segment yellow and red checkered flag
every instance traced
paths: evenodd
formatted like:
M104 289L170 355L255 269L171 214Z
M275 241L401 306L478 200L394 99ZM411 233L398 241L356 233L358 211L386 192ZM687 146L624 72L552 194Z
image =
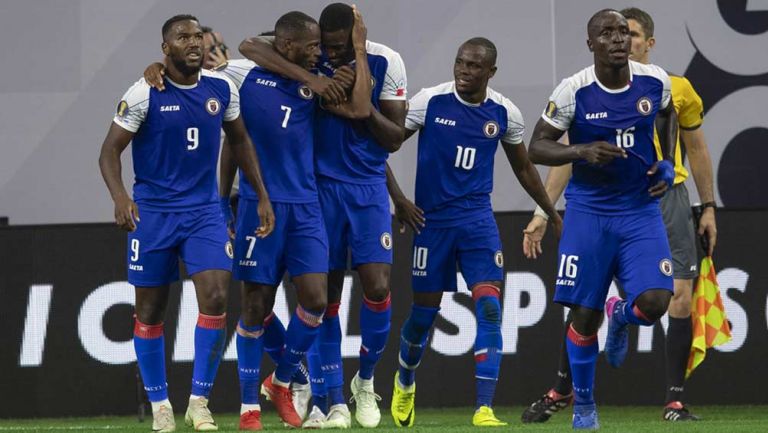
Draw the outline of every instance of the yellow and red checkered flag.
M723 344L731 340L731 332L722 301L711 255L702 259L700 268L700 272L693 295L692 302L693 341L686 371L686 379L693 371L705 358L707 349Z

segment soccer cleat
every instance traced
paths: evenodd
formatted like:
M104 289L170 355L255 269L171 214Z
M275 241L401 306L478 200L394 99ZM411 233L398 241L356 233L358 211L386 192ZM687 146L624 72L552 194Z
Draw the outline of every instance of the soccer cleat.
M302 422L293 405L293 396L291 390L287 387L278 386L273 383L273 375L269 375L267 379L262 383L261 390L262 395L268 400L272 401L276 409L279 416L286 425L297 428L301 427Z
M327 416L321 428L326 429L347 429L351 427L351 414L346 404L332 405Z
M374 428L379 425L381 418L380 410L377 401L381 401L381 397L374 392L373 383L373 379L368 381L364 381L356 374L350 383L350 387L352 395L350 402L355 402L356 405L355 418L360 425L365 428Z
M550 389L548 392L525 409L521 417L522 423L542 423L548 421L552 414L567 407L573 401L573 393L566 395L559 394L554 389Z
M608 320L608 332L604 350L607 361L612 367L617 368L621 366L625 359L628 351L628 346L629 330L626 324L621 325L614 319L618 311L626 305L625 301L618 297L614 296L607 300L605 305L605 309Z
M303 420L307 415L309 408L309 402L311 398L311 389L309 384L305 384L291 383L290 389L291 389L293 397L292 396L293 405L298 416Z
M572 422L573 429L578 430L599 430L599 423L598 416L595 404L581 405L575 403Z
M261 413L259 410L250 410L240 415L239 427L237 428L241 431L257 431L262 430Z
M208 404L208 399L204 398L194 398L189 400L189 404L185 416L185 425L192 427L197 431L217 431L218 427L214 421L211 413L207 406Z
M495 427L506 426L509 424L502 421L495 417L492 408L486 406L482 406L476 410L473 416L472 421L472 425L480 427Z
M312 409L304 422L303 421L302 428L305 429L319 429L323 428L326 416L319 407L313 405Z
M161 405L157 411L153 412L153 419L152 430L153 432L166 433L175 432L176 426L174 416L171 406Z
M399 380L399 372L396 372L394 381L392 401L391 402L391 411L396 427L409 427L413 426L415 417L415 383L410 386L407 390L403 388Z
M668 404L664 409L663 415L663 419L667 421L698 421L702 419L698 416L691 413L686 406L682 404L682 402L676 401Z

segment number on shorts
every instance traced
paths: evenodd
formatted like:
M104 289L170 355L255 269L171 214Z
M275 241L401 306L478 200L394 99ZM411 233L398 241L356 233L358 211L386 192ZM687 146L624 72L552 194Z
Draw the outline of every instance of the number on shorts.
M132 262L136 262L139 258L139 245L140 243L138 239L132 239L130 245L132 253L131 258L130 258Z
M254 236L246 236L245 239L249 242L249 246L246 254L246 258L249 259L251 258L254 246L257 238Z
M577 273L577 266L578 256L572 255L568 255L562 254L561 257L558 274L558 278L562 278L564 276L571 279L575 278Z
M426 247L414 247L413 258L413 268L420 270L425 270L427 266L428 250Z

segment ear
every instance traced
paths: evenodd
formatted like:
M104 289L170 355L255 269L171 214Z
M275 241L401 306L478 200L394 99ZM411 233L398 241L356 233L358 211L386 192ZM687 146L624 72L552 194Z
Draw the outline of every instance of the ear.
M164 40L161 45L161 49L164 55L169 55L169 46Z
M647 40L647 47L649 51L655 46L655 37L652 37Z
M489 79L495 76L495 72L496 73L498 69L497 66L493 66L490 70Z
M594 52L592 42L590 39L587 39L587 45L590 52Z

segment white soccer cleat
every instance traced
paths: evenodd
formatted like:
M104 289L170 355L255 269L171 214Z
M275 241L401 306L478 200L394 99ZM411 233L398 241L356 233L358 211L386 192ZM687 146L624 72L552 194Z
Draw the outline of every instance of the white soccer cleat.
M302 428L305 429L322 429L325 421L326 417L320 408L316 406L313 406L312 409L304 422L303 421Z
M381 397L374 392L373 379L369 380L362 380L356 373L350 384L352 396L350 401L356 404L355 418L360 425L365 428L374 428L378 426L381 419L381 415L377 401L381 401Z
M197 431L217 431L218 427L213 419L210 411L207 406L208 404L208 400L204 398L194 398L189 400L189 405L185 417L185 425L192 427Z
M171 406L161 405L158 410L153 412L153 421L152 428L153 432L166 433L174 432L176 430L176 426L173 412Z
M311 389L309 384L303 384L291 383L290 387L293 395L293 404L296 412L302 420L306 417L309 410L309 402L312 396Z
M338 404L331 407L325 420L322 424L322 429L347 429L351 427L351 414L346 404Z

